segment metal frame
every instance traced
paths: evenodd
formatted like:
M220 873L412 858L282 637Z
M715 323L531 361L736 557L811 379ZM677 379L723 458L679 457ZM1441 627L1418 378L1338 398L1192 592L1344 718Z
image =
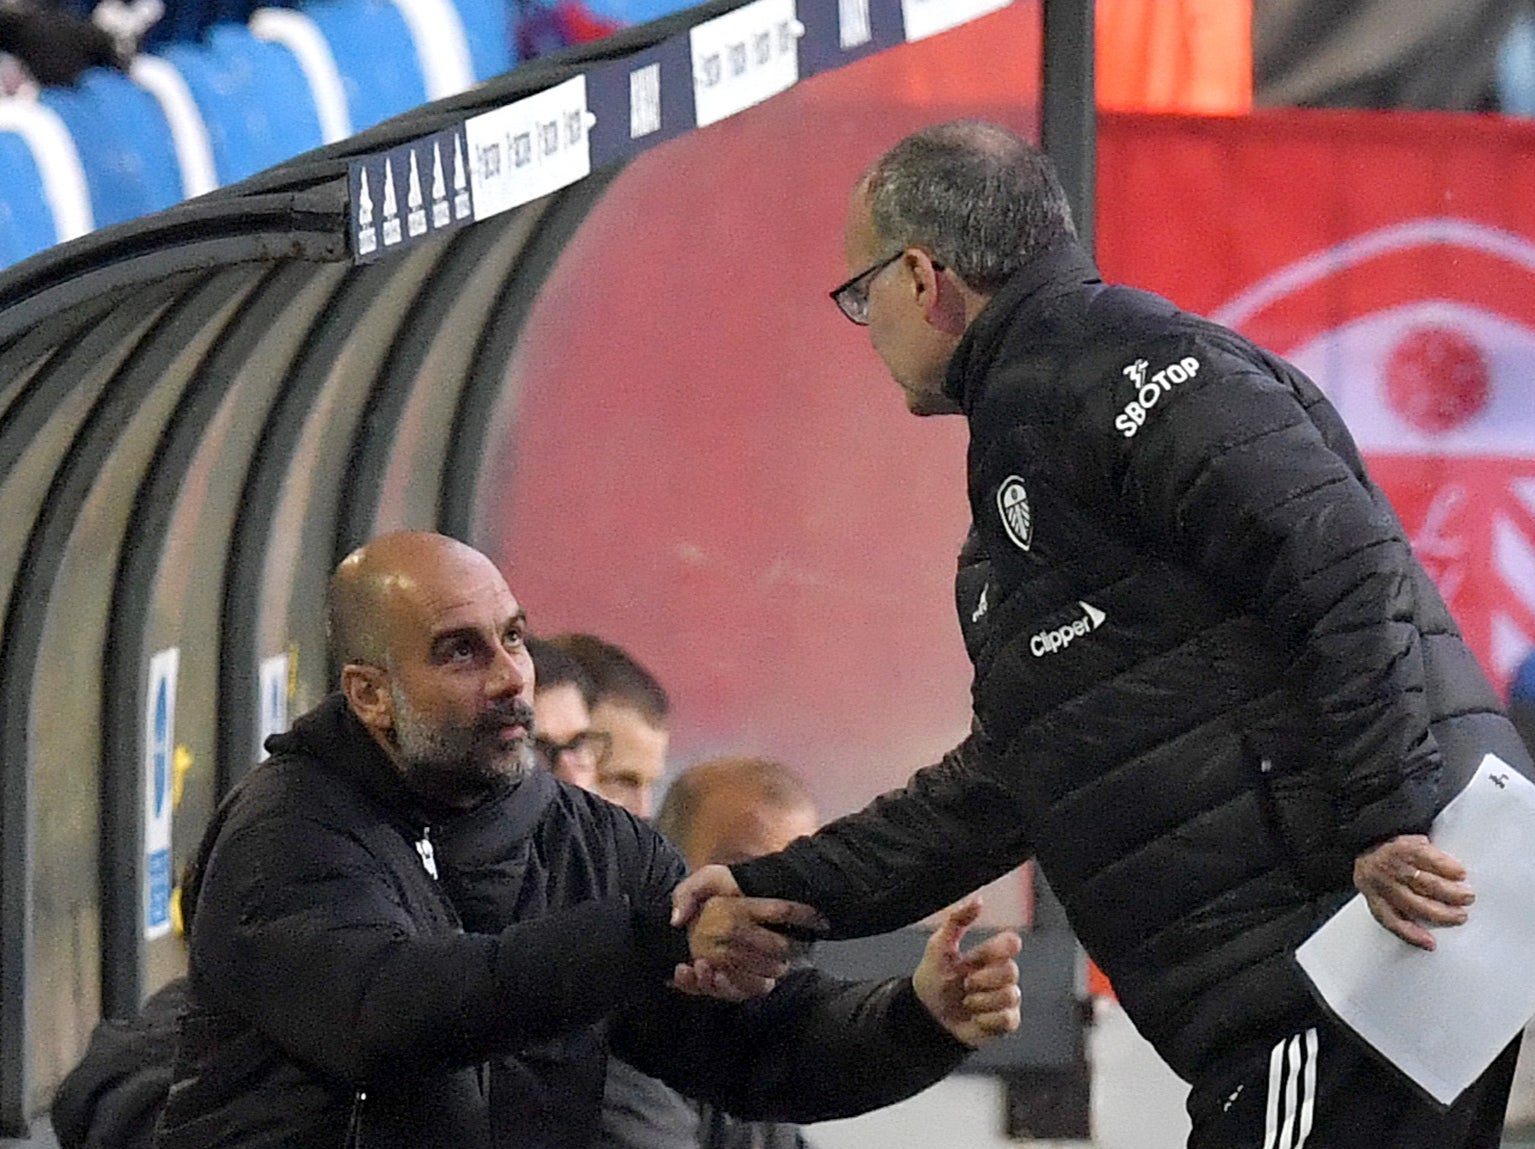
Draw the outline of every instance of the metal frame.
M1042 111L1042 141L1044 149L1053 159L1071 205L1079 239L1089 252L1094 247L1097 122L1095 87L1095 0L1044 0Z

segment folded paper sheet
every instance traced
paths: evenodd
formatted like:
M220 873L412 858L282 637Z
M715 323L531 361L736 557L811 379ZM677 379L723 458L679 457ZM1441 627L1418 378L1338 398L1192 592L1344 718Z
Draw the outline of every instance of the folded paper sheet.
M1432 825L1431 840L1465 865L1476 900L1464 925L1435 930L1436 951L1422 951L1396 938L1373 919L1362 896L1356 896L1299 948L1296 956L1303 971L1334 1015L1445 1106L1470 1085L1535 1015L1535 784L1489 753L1465 789L1449 803Z

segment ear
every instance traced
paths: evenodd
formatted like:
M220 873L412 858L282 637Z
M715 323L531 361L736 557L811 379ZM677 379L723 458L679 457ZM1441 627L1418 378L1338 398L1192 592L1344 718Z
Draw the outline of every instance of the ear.
M947 335L957 338L964 334L966 326L966 307L963 293L954 279L938 269L928 254L920 249L912 249L906 255L907 267L913 281L918 304L928 325Z
M378 667L361 663L347 663L341 671L341 688L351 709L364 726L380 737L393 727L393 703L387 680L387 672Z

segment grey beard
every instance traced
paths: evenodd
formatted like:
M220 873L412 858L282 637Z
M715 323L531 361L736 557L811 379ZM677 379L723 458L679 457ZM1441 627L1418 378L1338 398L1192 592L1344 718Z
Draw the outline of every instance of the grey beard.
M499 783L518 783L536 768L532 737L533 723L531 707L520 699L487 712L482 721L465 724L435 724L418 716L395 684L389 684L394 708L393 742L397 750L400 770L407 788L422 796L451 805L473 805L487 796ZM503 748L494 741L501 724L508 718L524 725L530 734L515 746Z

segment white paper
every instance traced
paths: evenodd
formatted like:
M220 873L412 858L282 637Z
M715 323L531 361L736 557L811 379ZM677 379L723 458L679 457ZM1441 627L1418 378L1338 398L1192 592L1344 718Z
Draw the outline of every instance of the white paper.
M1302 970L1336 1017L1446 1106L1471 1084L1535 1015L1535 785L1493 755L1486 755L1468 785L1433 822L1431 840L1465 865L1476 900L1464 925L1435 929L1436 951L1423 951L1404 942L1374 921L1362 895L1356 896L1297 950Z

